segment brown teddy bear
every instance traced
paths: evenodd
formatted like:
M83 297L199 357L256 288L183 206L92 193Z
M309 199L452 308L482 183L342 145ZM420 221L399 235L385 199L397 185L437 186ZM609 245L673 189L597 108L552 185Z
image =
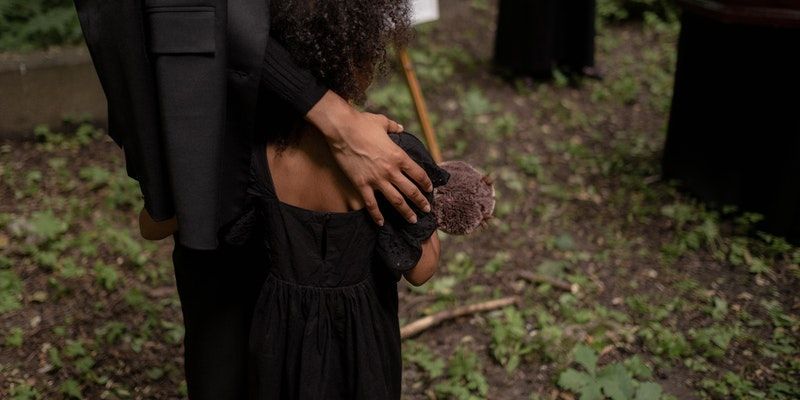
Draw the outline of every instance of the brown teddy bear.
M463 161L447 161L437 165L423 143L415 135L408 133L389 134L390 138L426 171L434 186L434 194L428 199L432 201L436 227L443 232L454 235L466 235L485 225L492 216L495 205L495 192L492 180L473 166ZM388 204L383 207L391 214L397 214L388 218L402 224L402 219ZM425 224L429 223L426 219Z
M434 211L439 229L449 234L456 235L468 235L481 226L486 226L487 222L492 216L496 202L495 197L495 190L491 178L464 161L447 161L438 165L450 174L450 178L446 184L435 189L434 194Z

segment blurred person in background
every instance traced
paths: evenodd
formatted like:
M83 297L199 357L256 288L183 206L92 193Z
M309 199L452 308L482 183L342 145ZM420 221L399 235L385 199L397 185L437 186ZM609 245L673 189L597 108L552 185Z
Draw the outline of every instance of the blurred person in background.
M535 78L552 79L555 68L573 78L583 76L599 79L601 75L595 65L596 7L596 0L502 0L499 7L498 24L495 45L494 63L500 73L513 76L530 76Z

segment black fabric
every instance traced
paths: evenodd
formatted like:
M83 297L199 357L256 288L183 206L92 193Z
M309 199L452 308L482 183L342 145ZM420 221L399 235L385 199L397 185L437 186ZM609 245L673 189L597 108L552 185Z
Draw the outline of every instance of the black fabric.
M497 27L495 40L494 63L503 72L515 75L529 75L535 77L550 78L555 67L579 73L584 67L594 66L595 40L596 31L595 24L596 0L500 0Z
M379 256L390 269L396 279L400 279L401 275L414 267L418 262L422 253L421 243L429 238L437 228L436 219L432 213L425 213L412 202L407 199L407 203L418 216L417 224L411 224L382 196L378 195L379 206L386 222L383 226L378 229L377 252ZM443 186L449 181L449 173L437 165L424 145L416 136L407 133L399 134L389 134L390 138L424 169L435 187ZM434 205L433 193L424 193L430 205Z
M128 175L139 181L147 209L153 218L160 220L169 219L175 212L172 197L172 188L169 181L166 152L161 139L156 86L147 48L144 24L144 10L142 1L128 1L74 0L85 39L108 102L109 135L124 151Z
M270 37L263 66L264 70L262 82L266 89L275 94L292 107L294 111L302 116L306 115L329 89L320 83L309 71L296 67L295 62L279 42Z
M414 203L407 199L409 205L419 218L416 224L409 223L382 195L376 193L378 203L385 220L385 225L377 228L376 255L389 270L392 276L397 280L418 263L422 253L422 243L430 237L438 228L434 213L426 213L417 207ZM251 173L251 188L245 209L241 215L222 229L222 235L226 243L240 245L256 237L268 234L265 221L264 208L259 206L261 198L274 196L272 189L260 189L265 179L258 171L266 168L266 164L260 161L261 156L256 149L253 154ZM437 165L423 143L414 135L407 133L398 134L392 133L388 136L425 170L435 188L445 185L451 176L448 172ZM290 129L295 125L290 117L281 124L276 124L273 134L277 134L275 130ZM435 207L433 194L423 192L431 205ZM279 109L280 100L274 105Z
M108 101L109 134L124 151L128 175L139 181L147 210L156 221L178 216L181 244L198 249L217 248L219 228L242 213L249 173L250 145L254 129L259 90L274 90L301 113L306 113L325 91L308 72L302 72L280 46L269 42L269 0L184 0L74 0L88 48Z
M247 356L248 336L251 325L253 310L268 269L266 254L260 246L221 246L215 250L193 250L177 243L173 251L173 259L178 293L180 298L185 329L184 344L184 365L189 397L193 400L240 400L247 397Z
M400 399L402 370L398 314L397 281L401 273L417 263L421 255L421 244L436 231L435 219L431 213L418 213L419 224L398 223L388 218L384 227L376 227L366 209L347 212L317 212L281 202L277 197L269 170L264 147L258 145L253 152L251 195L254 212L246 213L229 231L228 241L243 242L261 239L270 259L270 270L257 302L250 339L251 399ZM408 134L392 136L412 153L420 156L423 163L437 168L419 140ZM439 183L446 180L441 171L433 171L432 181ZM390 248L379 243L387 240L401 245ZM382 203L382 211L386 213L394 208Z
M800 60L789 49L800 43L800 29L725 23L686 10L682 15L675 86L663 161L664 178L680 180L683 188L716 206L735 205L741 210L762 213L766 218L758 228L788 237L792 242L800 242L800 124L796 97L800 89Z
M257 200L264 228L264 245L270 257L270 270L256 305L250 339L250 352L252 380L251 399L400 399L401 363L396 281L385 274L386 269L373 263L376 227L365 210L337 213L312 211L280 202L276 196L267 165L264 148L254 151L254 169L257 181L250 191Z

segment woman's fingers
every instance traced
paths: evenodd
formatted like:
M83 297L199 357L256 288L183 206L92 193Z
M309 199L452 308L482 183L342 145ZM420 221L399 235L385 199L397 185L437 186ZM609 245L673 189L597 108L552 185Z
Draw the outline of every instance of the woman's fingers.
M383 126L387 133L401 133L404 131L404 127L400 124L395 121L390 119L384 115L380 114L372 114L373 117L378 119L381 125Z
M365 206L371 216L377 225L384 226L384 218L378 206L373 189L369 186L362 186L359 190L364 200Z
M429 177L423 168L415 162L404 152L402 153L405 157L401 164L401 169L404 174L411 178L412 181L416 183L417 186L428 192L433 192L433 185ZM404 191L404 195L411 197L410 193ZM419 202L414 202L419 205ZM421 205L420 208L424 208Z
M419 208L426 212L430 212L431 210L430 204L419 188L410 180L404 175L402 173L394 175L392 183L396 187Z
M389 126L386 127L386 131L390 133L403 133L404 130L403 125L401 125L394 121L390 120L389 121Z
M416 214L408 205L405 199L397 189L387 181L383 181L385 182L380 186L380 190L384 196L389 202L408 222L413 224L417 222L417 218Z

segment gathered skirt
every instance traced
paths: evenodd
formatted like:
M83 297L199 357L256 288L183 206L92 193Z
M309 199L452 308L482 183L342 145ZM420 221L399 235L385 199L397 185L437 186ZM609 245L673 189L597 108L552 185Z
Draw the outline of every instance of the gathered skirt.
M382 399L399 399L402 373L396 282L378 279L372 274L362 281L353 285L341 287L319 287L303 285L283 280L271 274L264 283L254 314L249 345L250 358L255 376L251 376L251 399Z

